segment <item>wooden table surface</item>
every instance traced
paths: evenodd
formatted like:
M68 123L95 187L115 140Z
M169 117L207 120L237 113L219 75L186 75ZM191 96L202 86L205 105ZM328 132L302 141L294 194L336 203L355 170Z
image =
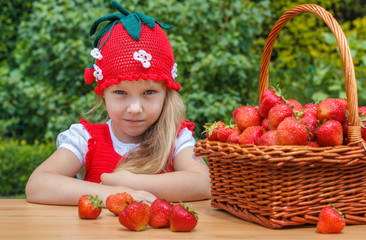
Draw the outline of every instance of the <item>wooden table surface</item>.
M266 228L256 224L244 221L222 210L215 209L210 206L210 200L186 203L193 206L199 217L198 223L195 229L191 232L186 233L178 232L172 232L168 229L156 229L149 227L145 230L140 232L129 231L118 222L118 218L111 213L107 209L103 209L100 217L95 220L83 220L78 218L78 208L75 206L58 206L34 204L26 202L24 199L0 199L0 240L17 239L98 239L220 239L224 240L229 239L311 239L329 239L333 240L340 239L354 240L361 239L366 239L366 225L352 225L346 226L340 234L317 234L315 225L309 225L297 227L277 229L275 230Z

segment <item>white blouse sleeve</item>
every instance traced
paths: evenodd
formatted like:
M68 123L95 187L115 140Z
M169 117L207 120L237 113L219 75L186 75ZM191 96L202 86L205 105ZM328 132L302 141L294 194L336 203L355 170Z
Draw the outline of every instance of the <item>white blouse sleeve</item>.
M194 146L196 142L193 136L191 131L186 128L184 128L176 139L175 146L175 150L173 155L174 159L178 153L182 150L187 147Z
M82 167L85 163L85 158L86 154L88 151L88 140L92 137L82 124L72 124L70 128L69 129L65 131L60 133L57 138L56 143L57 149L61 148L65 148L73 152L77 157L82 165Z

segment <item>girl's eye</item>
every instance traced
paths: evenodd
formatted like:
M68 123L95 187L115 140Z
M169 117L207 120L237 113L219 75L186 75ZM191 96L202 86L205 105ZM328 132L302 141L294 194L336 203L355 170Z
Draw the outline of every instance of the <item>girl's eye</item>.
M121 90L116 90L115 93L120 95L124 95L127 93L125 91Z
M144 94L147 95L151 95L155 93L155 91L153 90L147 90L147 92L146 90Z

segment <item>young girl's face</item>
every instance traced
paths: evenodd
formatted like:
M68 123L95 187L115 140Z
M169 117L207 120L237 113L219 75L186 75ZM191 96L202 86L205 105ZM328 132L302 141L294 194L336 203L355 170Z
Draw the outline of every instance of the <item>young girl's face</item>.
M105 103L109 116L112 120L112 129L117 138L121 141L127 143L138 143L142 134L156 122L161 113L166 93L166 88L163 83L151 80L143 80L141 79L137 81L122 81L116 85L111 85L105 89L102 95L105 101Z

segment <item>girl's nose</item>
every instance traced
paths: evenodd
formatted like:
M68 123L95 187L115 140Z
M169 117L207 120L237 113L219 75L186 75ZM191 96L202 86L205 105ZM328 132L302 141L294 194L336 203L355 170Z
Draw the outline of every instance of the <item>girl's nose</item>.
M142 112L142 107L139 101L135 100L136 101L132 101L129 105L127 109L127 112L130 114L137 114Z

